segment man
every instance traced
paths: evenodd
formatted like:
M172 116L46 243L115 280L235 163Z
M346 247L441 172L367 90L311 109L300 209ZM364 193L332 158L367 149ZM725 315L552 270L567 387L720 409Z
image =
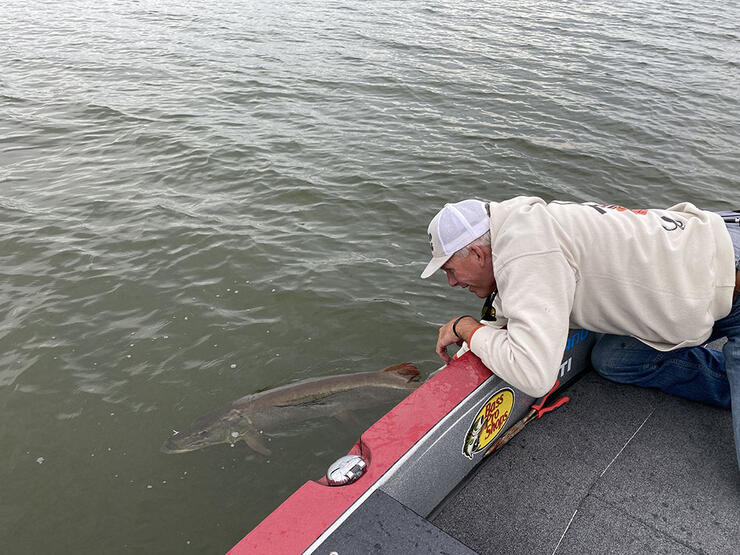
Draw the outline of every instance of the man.
M519 197L499 203L470 200L445 205L428 226L433 256L421 277L425 279L441 268L446 274L450 286L467 287L473 294L489 300L493 321L482 323L468 315L457 316L440 328L436 349L443 361L450 362L447 346L465 342L490 370L533 398L543 396L555 383L569 328L584 328L605 334L594 347L591 360L597 372L612 380L657 388L675 395L724 407L732 406L736 448L740 462L740 237L740 213L728 213L726 217L683 203L666 210L628 210L619 206L590 203L546 202L535 197ZM700 346L720 336L728 339L721 352Z

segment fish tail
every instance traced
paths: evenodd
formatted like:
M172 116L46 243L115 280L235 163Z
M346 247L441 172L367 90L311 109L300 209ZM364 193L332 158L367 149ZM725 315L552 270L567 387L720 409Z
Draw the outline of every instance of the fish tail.
M381 370L381 372L391 372L403 377L408 381L410 381L421 374L417 367L410 363L406 362L401 364L393 365Z

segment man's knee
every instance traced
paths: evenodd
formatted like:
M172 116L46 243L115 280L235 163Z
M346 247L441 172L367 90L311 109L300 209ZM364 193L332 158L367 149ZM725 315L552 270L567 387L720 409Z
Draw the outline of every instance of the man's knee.
M591 354L591 362L596 372L605 378L618 382L631 381L632 376L642 367L643 360L642 351L650 348L630 337L606 334L602 336L593 347Z

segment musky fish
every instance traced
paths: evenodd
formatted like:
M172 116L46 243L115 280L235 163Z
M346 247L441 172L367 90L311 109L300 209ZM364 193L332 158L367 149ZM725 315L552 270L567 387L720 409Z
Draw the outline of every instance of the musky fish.
M357 405L372 399L373 395L360 395L361 391L397 389L410 390L417 388L420 382L414 380L419 374L419 370L410 363L403 363L379 371L311 378L258 393L248 395L234 401L225 407L199 418L185 431L176 432L162 446L161 450L166 453L180 453L192 451L220 443L234 443L242 439L251 449L268 456L270 451L262 437L263 433L278 430L286 423L306 420L329 414L339 416L350 410L359 408ZM342 403L336 402L337 396L343 392L357 390L358 395L342 397ZM375 395L375 404L379 401Z

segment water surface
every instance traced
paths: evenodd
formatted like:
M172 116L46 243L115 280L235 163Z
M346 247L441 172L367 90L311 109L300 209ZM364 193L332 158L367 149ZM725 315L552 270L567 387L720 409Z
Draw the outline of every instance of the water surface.
M702 0L565 3L540 0L489 2L212 1L11 2L0 8L0 307L0 540L6 553L224 552L307 479L316 478L354 443L362 428L325 420L290 429L272 438L273 455L266 459L239 443L176 456L159 453L162 441L197 417L246 394L312 376L373 370L404 361L415 362L426 376L440 365L434 351L437 327L455 314L478 311L480 302L466 292L449 290L441 277L422 282L418 277L429 255L425 226L442 203L470 197L498 200L525 193L552 199L612 201L631 207L666 206L686 199L709 209L739 208L740 10L737 4Z

